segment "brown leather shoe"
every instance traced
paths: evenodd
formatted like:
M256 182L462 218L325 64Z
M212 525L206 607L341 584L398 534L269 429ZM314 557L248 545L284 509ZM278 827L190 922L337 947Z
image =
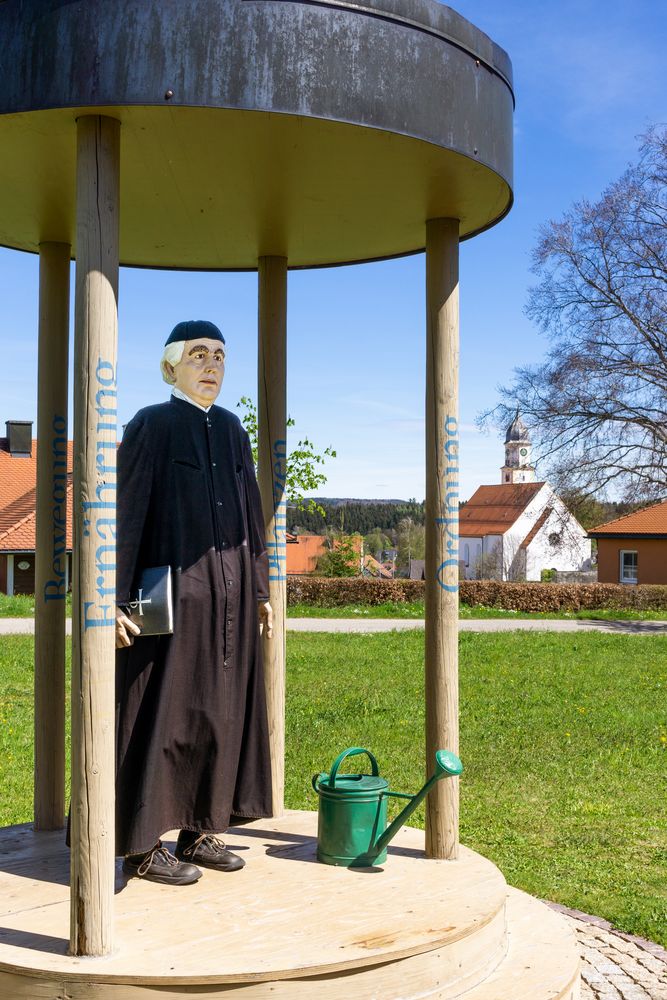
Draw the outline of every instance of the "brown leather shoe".
M174 855L180 860L192 862L203 867L226 872L241 870L245 865L244 860L227 849L223 841L211 834L197 834L191 831L180 831Z
M142 855L132 855L124 857L123 870L126 874L139 877L146 880L163 884L180 885L194 884L201 876L203 872L193 864L180 861L159 842L154 848Z

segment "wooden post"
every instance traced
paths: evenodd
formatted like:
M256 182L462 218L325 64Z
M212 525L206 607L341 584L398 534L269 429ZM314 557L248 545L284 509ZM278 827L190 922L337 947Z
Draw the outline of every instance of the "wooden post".
M273 639L263 638L263 653L272 771L273 816L281 816L284 811L285 677L286 643L285 639L286 593L286 463L287 456L286 363L287 259L282 257L260 257L258 264L258 342L258 439L259 449L258 476L265 522L266 541L269 557L269 580L270 600L273 610Z
M433 772L436 749L448 749L458 754L458 490L459 468L458 450L459 292L458 287L459 221L454 219L434 219L426 223L427 352L426 371L426 622L425 635L426 735L426 768L429 775ZM426 852L429 857L453 859L458 856L458 778L448 778L437 784L427 799L426 822Z
M100 115L78 118L75 340L74 377L74 521L72 703L71 898L70 952L75 955L104 955L113 947L114 815L115 534L117 417L116 401L117 297L119 249L119 159L120 127L117 121Z
M65 805L65 628L68 579L67 530L68 353L69 331L70 264L70 243L40 243L37 459L35 626L34 824L35 830L52 830L64 827Z

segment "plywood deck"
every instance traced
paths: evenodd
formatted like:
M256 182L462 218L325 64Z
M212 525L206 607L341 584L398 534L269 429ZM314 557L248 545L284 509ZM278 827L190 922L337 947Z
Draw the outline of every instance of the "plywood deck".
M379 868L350 870L318 864L315 857L316 813L290 812L278 820L259 821L230 831L226 842L246 859L246 869L228 874L205 871L197 885L172 888L123 877L118 861L116 885L116 951L102 959L77 959L67 955L69 924L69 859L62 832L35 834L28 825L0 830L0 998L25 1000L278 1000L455 1000L578 1000L578 954L573 938L563 920L534 899L508 889L496 866L463 847L459 862L427 861L423 852L424 832L405 828L390 848L387 863Z
M171 887L125 878L118 868L116 898L116 951L104 959L77 959L67 955L69 928L69 858L61 833L34 834L29 826L11 828L0 833L0 970L66 974L93 981L102 975L107 982L199 983L246 982L316 975L377 964L453 945L490 926L480 951L497 963L504 952L505 881L493 864L464 848L459 863L424 859L422 831L403 829L382 868L349 870L318 864L315 857L316 813L291 812L279 820L259 821L230 831L225 841L246 860L246 868L236 873L206 872L195 886Z

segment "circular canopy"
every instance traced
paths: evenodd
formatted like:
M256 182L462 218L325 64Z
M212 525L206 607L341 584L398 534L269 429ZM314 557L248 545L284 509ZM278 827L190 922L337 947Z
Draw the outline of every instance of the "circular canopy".
M211 269L255 268L259 255L287 256L290 266L313 266L383 258L423 249L427 218L459 217L463 239L498 222L511 207L513 99L509 58L482 33L437 0L364 0L363 4L336 0L189 0L26 0L0 6L0 145L0 245L34 251L46 240L75 243L76 117L102 113L121 120L121 263L127 265Z

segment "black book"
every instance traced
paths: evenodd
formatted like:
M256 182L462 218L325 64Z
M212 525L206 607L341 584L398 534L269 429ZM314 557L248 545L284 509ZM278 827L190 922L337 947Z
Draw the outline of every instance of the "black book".
M171 566L145 568L140 575L138 583L128 602L122 605L131 621L140 627L142 635L173 634L173 610Z

